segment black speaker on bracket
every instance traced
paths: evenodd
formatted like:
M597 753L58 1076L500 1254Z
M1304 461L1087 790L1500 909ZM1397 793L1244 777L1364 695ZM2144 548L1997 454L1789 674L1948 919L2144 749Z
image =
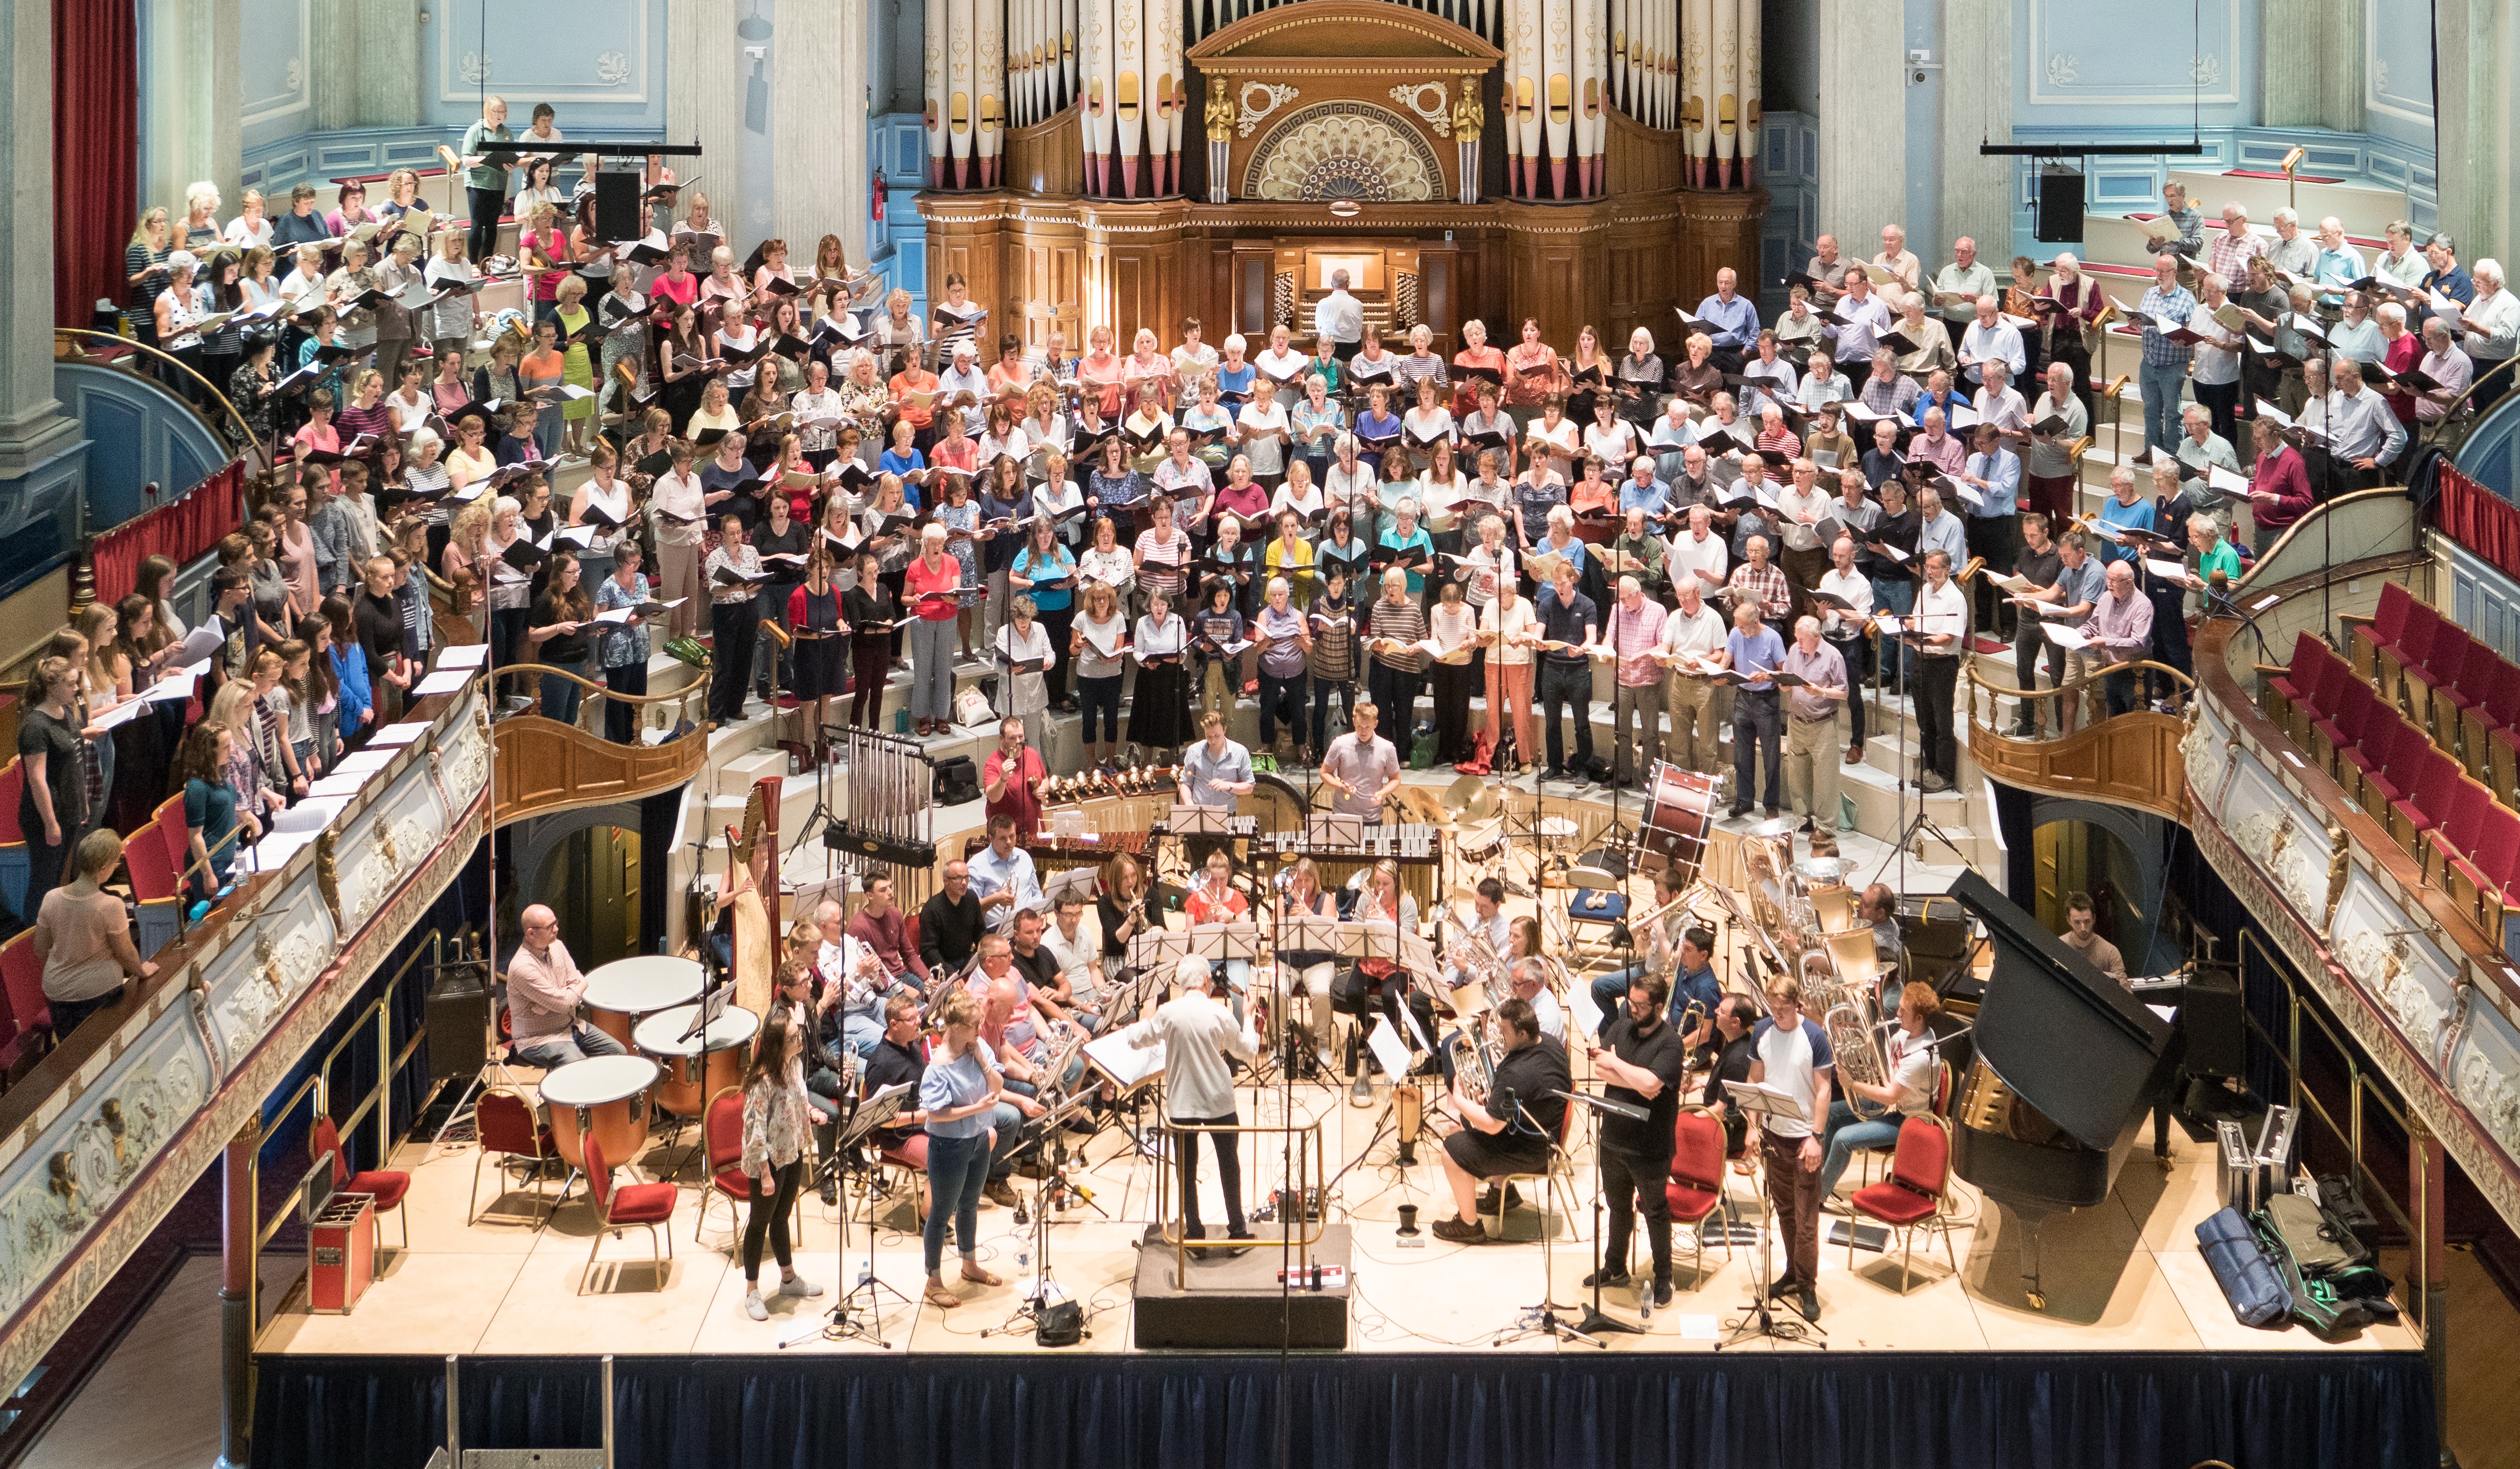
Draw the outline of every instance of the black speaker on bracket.
M2051 170L2037 175L2037 214L2033 239L2045 243L2078 243L2082 238L2085 207L2085 174L2068 170Z
M640 196L642 175L635 171L598 171L596 182L596 229L601 239L612 241L638 240L648 233L642 218Z

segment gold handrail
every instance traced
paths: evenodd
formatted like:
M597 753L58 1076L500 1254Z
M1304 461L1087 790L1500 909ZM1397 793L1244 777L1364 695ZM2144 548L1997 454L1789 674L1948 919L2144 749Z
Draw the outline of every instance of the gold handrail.
M2196 681L2188 674L2156 660L2144 659L2112 666L2106 670L2044 690L1990 684L1978 677L1974 668L1962 668L1963 688L1972 727L1992 730L1996 728L1980 717L1977 693L1995 696L2011 695L2026 702L2033 699L2054 699L2101 683L2113 676L2152 671L2170 676L2176 687L2170 700L2175 703L2193 696Z
M508 663L495 666L491 671L493 678L532 675L558 678L577 685L584 690L624 702L643 704L669 702L688 702L696 690L705 691L705 681L697 680L680 690L664 693L640 695L613 692L608 686L563 668L536 663Z
M255 435L221 386L210 382L206 377L178 358L157 347L118 334L91 330L56 327L55 337L90 337L106 340L171 365L204 386L235 423L245 443L262 455L266 470L276 460L276 441L267 443ZM204 420L205 426L211 426L199 405L187 400L180 400L195 417ZM112 370L112 366L81 352L80 358L92 365Z

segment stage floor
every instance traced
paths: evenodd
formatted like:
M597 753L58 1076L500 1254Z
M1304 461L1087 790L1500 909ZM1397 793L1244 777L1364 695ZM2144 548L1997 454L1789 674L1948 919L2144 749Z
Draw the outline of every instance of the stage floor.
M406 1146L395 1165L413 1170L409 1249L386 1248L382 1274L351 1315L309 1314L300 1285L281 1301L256 1344L263 1354L387 1355L769 1354L802 1334L797 1353L870 1353L877 1347L810 1335L822 1308L865 1268L866 1235L860 1207L845 1263L835 1261L837 1212L806 1195L797 1266L828 1292L819 1302L775 1298L767 1323L745 1316L739 1232L723 1198L712 1200L695 1244L701 1198L690 1131L674 1150L653 1142L636 1163L642 1179L679 1165L673 1254L658 1281L642 1229L605 1240L597 1267L586 1269L594 1218L582 1185L542 1228L529 1191L501 1191L485 1169L481 1199L499 1214L465 1224L472 1149ZM1912 1284L1903 1296L1896 1240L1886 1254L1822 1246L1822 1324L1834 1351L2342 1353L2413 1350L2413 1336L2394 1324L2329 1345L2297 1328L2267 1332L2237 1325L2193 1241L2192 1227L2215 1207L2212 1154L2174 1131L2175 1164L2167 1173L2139 1148L2105 1205L2051 1221L2044 1232L2047 1311L2030 1311L1995 1213L1965 1184L1955 1183L1957 1275L1934 1238L1918 1236ZM1355 1278L1350 1352L1484 1351L1543 1295L1544 1252L1539 1243L1398 1246L1398 1205L1418 1204L1420 1229L1452 1209L1429 1142L1412 1170L1395 1165L1393 1138L1375 1134L1387 1090L1377 1086L1372 1109L1352 1106L1343 1089L1298 1083L1292 1093L1297 1117L1321 1122L1328 1170L1349 1169L1333 1193L1333 1217L1353 1226ZM1090 1181L1107 1218L1087 1209L1051 1226L1054 1280L1088 1307L1090 1339L1065 1353L1132 1354L1131 1283L1156 1172L1116 1129L1089 1141ZM1029 1329L990 1336L1022 1300L1017 1260L1037 1231L1017 1228L1009 1209L982 1207L980 1262L1008 1281L999 1287L957 1286L965 1304L951 1312L889 1301L879 1319L890 1351L913 1354L1038 1353ZM1607 1336L1610 1352L1708 1353L1750 1296L1749 1249L1710 1245L1705 1269L1693 1270L1683 1243L1672 1305L1654 1313L1642 1334ZM1576 1214L1551 1216L1550 1294L1568 1307L1588 1301L1594 1178L1588 1140L1578 1143ZM923 1276L908 1193L879 1201L876 1276L916 1302ZM1276 1186L1276 1149L1246 1142L1247 1201ZM1728 1180L1740 1220L1755 1224L1766 1212L1753 1178ZM1282 1114L1282 1092L1239 1092L1241 1116L1273 1122ZM1637 1323L1634 1290L1604 1291L1607 1313ZM1212 1159L1202 1159L1212 1227L1224 1218ZM1499 1351L1589 1353L1535 1337ZM1529 1234L1530 1209L1508 1217ZM1034 1185L1015 1180L1029 1207Z

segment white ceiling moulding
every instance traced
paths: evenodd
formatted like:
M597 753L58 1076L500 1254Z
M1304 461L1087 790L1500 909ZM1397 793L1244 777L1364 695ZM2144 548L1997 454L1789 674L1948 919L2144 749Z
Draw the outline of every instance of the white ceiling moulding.
M252 126L307 111L311 106L311 88L306 70L311 52L311 0L296 0L296 41L293 55L289 58L285 69L285 90L267 98L248 100L242 105L239 123L244 126Z
M2059 0L2032 0L2027 9L2028 102L2035 107L2114 107L2159 109L2174 104L2219 107L2238 105L2237 60L2243 53L2238 0L2223 0L2227 30L2207 32L2198 39L2196 55L2164 67L2164 81L2137 85L2120 79L2081 84L2086 53L2099 54L2078 37L2098 40L2104 38L2087 28L2094 16L2114 16L2116 12L2062 7ZM2069 36L2059 36L2051 9L2081 23ZM2133 41L2138 37L2114 36L2107 39Z
M482 53L481 8L487 0L447 0L438 13L440 103L471 103L486 92L511 97L512 126L523 131L523 113L535 102L647 106L652 69L651 8L647 0L629 0L603 8L617 18L616 27L586 39L586 50L572 61L512 37L512 57L536 59L535 74L499 68L497 35L487 56Z
M2429 85L2432 79L2430 67L2413 77L2392 78L2388 62L2379 55L2380 20L2384 5L2365 6L2365 110L2430 128L2436 121L2434 111L2423 97L2392 93L2392 80Z

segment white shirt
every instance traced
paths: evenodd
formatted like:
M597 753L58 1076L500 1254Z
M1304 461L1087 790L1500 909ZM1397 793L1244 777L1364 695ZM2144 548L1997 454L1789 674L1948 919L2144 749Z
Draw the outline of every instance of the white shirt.
M1819 579L1818 590L1847 600L1857 610L1857 617L1870 611L1872 603L1872 593L1868 579L1854 571L1839 571L1833 566ZM1830 608L1822 618L1822 630L1824 636L1848 636L1861 623L1856 618Z
M1917 630L1928 636L1956 635L1956 642L1943 645L1927 645L1921 650L1923 656L1957 657L1965 644L1968 615L1967 601L1958 583L1947 579L1939 590L1924 581L1919 581L1914 609Z
M1958 353L1961 360L1972 365L1994 360L2004 361L2011 375L2017 378L2026 367L2023 341L2017 329L1999 316L1991 327L1972 320L1963 332Z
M1531 662L1532 648L1523 645L1507 645L1505 640L1508 636L1524 637L1541 632L1531 600L1518 597L1511 609L1504 609L1499 601L1491 600L1478 615L1481 631L1499 634L1498 644L1488 649L1488 661L1501 666L1522 666Z
M1043 623L1038 619L1032 620L1029 637L1017 636L1014 620L1011 618L999 629L998 649L1010 663L1047 661L1052 657L1050 639ZM1048 705L1044 674L1037 670L1014 676L1012 693L1012 707L1007 712L1018 716L1039 713Z
M2472 359L2487 364L2498 363L2514 354L2516 344L2520 344L2520 300L2508 289L2498 289L2490 295L2480 293L2463 314L2473 325L2487 329L2483 335L2462 335L2459 343Z
M1666 615L1660 636L1659 650L1667 654L1692 654L1709 657L1727 647L1730 625L1724 614L1711 603L1701 601L1699 611L1694 617L1676 609Z
M697 546L702 543L706 511L704 493L695 473L678 473L670 469L655 478L652 487L653 504L658 511L690 518L693 523L681 524L660 515L656 535L660 544Z
M1314 336L1328 336L1335 343L1354 343L1360 340L1364 322L1362 304L1344 289L1334 289L1317 303L1314 320Z
M1763 1018L1756 1033L1755 1055L1764 1065L1764 1082L1803 1103L1807 1119L1798 1121L1781 1118L1762 1118L1763 1129L1779 1138L1799 1138L1813 1135L1813 1126L1808 1116L1816 1099L1816 1078L1821 1071L1834 1069L1815 1063L1827 1042L1817 1021L1805 1016L1795 1030L1787 1031Z
M1178 1122L1229 1117L1235 1110L1232 1073L1225 1058L1248 1061L1257 1053L1258 1040L1247 1024L1237 1021L1231 1009L1202 992L1193 990L1164 1003L1157 1010L1123 1033L1133 1048L1163 1047L1166 1111Z
M1710 527L1704 539L1696 540L1691 532L1685 531L1672 537L1665 558L1665 573L1677 587L1682 573L1705 571L1715 579L1711 585L1705 578L1699 578L1701 593L1711 586L1721 586L1730 569L1729 547L1724 538Z

